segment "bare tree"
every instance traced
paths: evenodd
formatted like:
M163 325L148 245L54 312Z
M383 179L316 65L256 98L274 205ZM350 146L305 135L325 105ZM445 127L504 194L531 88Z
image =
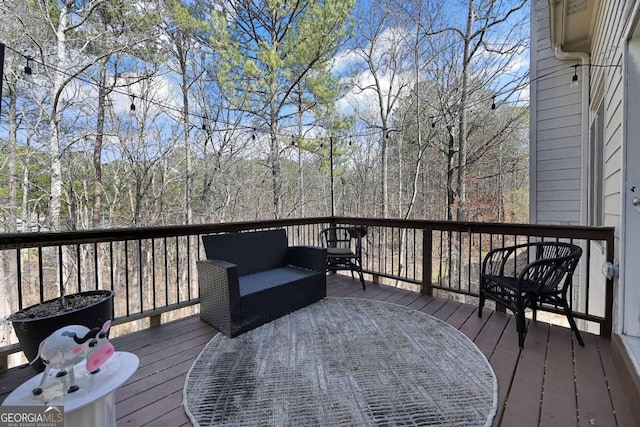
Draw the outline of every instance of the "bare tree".
M454 124L448 122L449 135L456 138L456 147L451 149L457 151L457 170L454 194L456 206L456 219L464 222L467 218L467 173L469 149L468 145L469 133L474 130L469 125L469 112L479 100L475 94L492 86L506 86L499 82L500 71L509 70L525 48L527 37L522 31L523 23L529 17L524 13L520 13L527 4L526 0L516 2L501 0L464 0L461 4L466 13L466 21L460 25L453 20L443 17L450 10L443 8L440 20L433 23L431 28L426 28L425 33L430 36L438 36L445 33L452 34L460 55L459 61L455 62L458 73L457 90L456 133L452 133ZM522 77L515 77L519 82Z
M376 8L369 8L364 5L356 11L356 25L358 29L354 37L352 52L361 60L354 64L354 94L358 96L358 103L356 109L359 118L365 122L369 128L378 129L381 161L380 205L382 217L389 217L389 156L388 149L391 132L395 130L391 128L391 116L398 102L411 86L413 77L411 71L411 48L406 42L406 29L398 24L388 1L378 2ZM361 102L370 94L371 102ZM362 106L371 110L362 112Z
M96 29L95 33L103 35L93 42L93 50L112 52L97 60L94 66L89 71L93 72L90 77L97 88L95 132L94 136L93 157L94 178L92 188L92 228L99 228L102 224L102 197L103 193L102 156L106 134L110 132L106 122L107 110L112 106L111 97L114 91L122 90L122 86L132 82L120 78L131 66L122 65L131 63L130 57L135 57L146 62L156 56L154 22L157 16L156 11L140 13L141 9L137 9L124 0L118 0L105 3L99 7L90 20L91 27ZM122 50L118 52L113 52L113 47L114 40L118 40L118 45L122 46ZM142 79L149 77L145 72L137 78Z
M64 113L75 100L82 99L81 92L75 87L76 79L97 63L115 53L123 51L129 41L123 45L117 37L109 37L114 35L91 26L91 22L101 7L110 2L106 0L86 1L64 1L29 3L29 17L28 21L11 6L11 2L3 2L2 7L5 12L16 18L14 25L18 26L30 40L35 49L34 60L43 65L37 78L48 91L42 94L42 108L47 109L48 125L48 153L50 157L50 171L51 179L48 223L52 230L60 230L63 186L62 172L62 154L74 141L65 141ZM97 49L98 44L105 49ZM124 8L126 2L119 5Z

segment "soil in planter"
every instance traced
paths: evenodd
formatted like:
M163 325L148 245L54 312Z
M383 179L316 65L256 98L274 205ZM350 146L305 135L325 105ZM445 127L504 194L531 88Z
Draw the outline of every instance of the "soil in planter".
M104 295L72 295L65 297L66 309L63 309L60 298L39 304L17 312L11 315L10 320L26 320L36 318L44 318L60 314L94 304L104 300Z

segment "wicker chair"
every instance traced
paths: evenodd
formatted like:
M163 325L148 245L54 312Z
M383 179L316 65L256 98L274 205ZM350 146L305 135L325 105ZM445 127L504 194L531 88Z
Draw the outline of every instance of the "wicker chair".
M538 242L495 249L489 252L483 260L480 276L480 296L478 314L480 318L486 297L491 299L511 310L515 316L519 342L519 346L523 347L527 329L525 315L525 308L533 309L533 319L536 320L536 311L540 303L550 304L562 308L580 345L584 344L568 303L567 295L574 271L583 251L578 245L556 242Z
M200 297L200 318L229 337L233 337L301 308L311 304L326 296L326 249L300 246L288 247L285 229L202 236L207 260L197 261Z
M354 278L354 271L358 273L363 289L366 289L362 268L362 233L360 229L355 227L329 227L320 231L319 236L320 243L322 247L327 249L327 262L326 269L330 271L349 270Z

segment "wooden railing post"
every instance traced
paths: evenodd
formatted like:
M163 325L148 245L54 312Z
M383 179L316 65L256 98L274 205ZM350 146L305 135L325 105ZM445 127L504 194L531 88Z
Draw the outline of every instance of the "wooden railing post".
M600 335L604 337L610 338L612 334L613 314L613 301L614 297L613 294L614 278L607 278L605 283L605 307L604 320L600 329ZM614 240L615 236L613 231L610 231L606 240L606 262L614 264Z
M161 314L157 314L149 317L149 326L152 327L160 326L162 322L161 321Z
M7 372L8 368L9 361L8 359L11 354L21 351L21 348L19 344L16 343L5 346L0 349L0 374Z
M5 373L8 371L8 355L2 355L4 356L0 356L0 374Z
M431 281L432 279L432 261L433 257L432 250L432 237L433 233L432 229L423 229L423 240L422 263L422 273L421 294L429 296L432 296L433 290Z

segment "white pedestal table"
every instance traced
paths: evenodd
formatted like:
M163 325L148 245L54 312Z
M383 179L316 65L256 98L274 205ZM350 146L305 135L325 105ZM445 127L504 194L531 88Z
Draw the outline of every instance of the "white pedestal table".
M31 392L40 383L43 373L37 375L25 382L13 391L3 402L3 406L15 405L48 406L64 406L65 427L83 427L87 426L104 427L116 426L115 397L115 390L130 378L139 366L139 358L134 354L126 352L115 352L100 368L97 373L91 374L86 370L84 360L76 365L74 369L76 383L80 388L77 392L67 393L69 375L59 378L55 378L58 369L50 369L49 378L45 383L42 394L36 396Z

